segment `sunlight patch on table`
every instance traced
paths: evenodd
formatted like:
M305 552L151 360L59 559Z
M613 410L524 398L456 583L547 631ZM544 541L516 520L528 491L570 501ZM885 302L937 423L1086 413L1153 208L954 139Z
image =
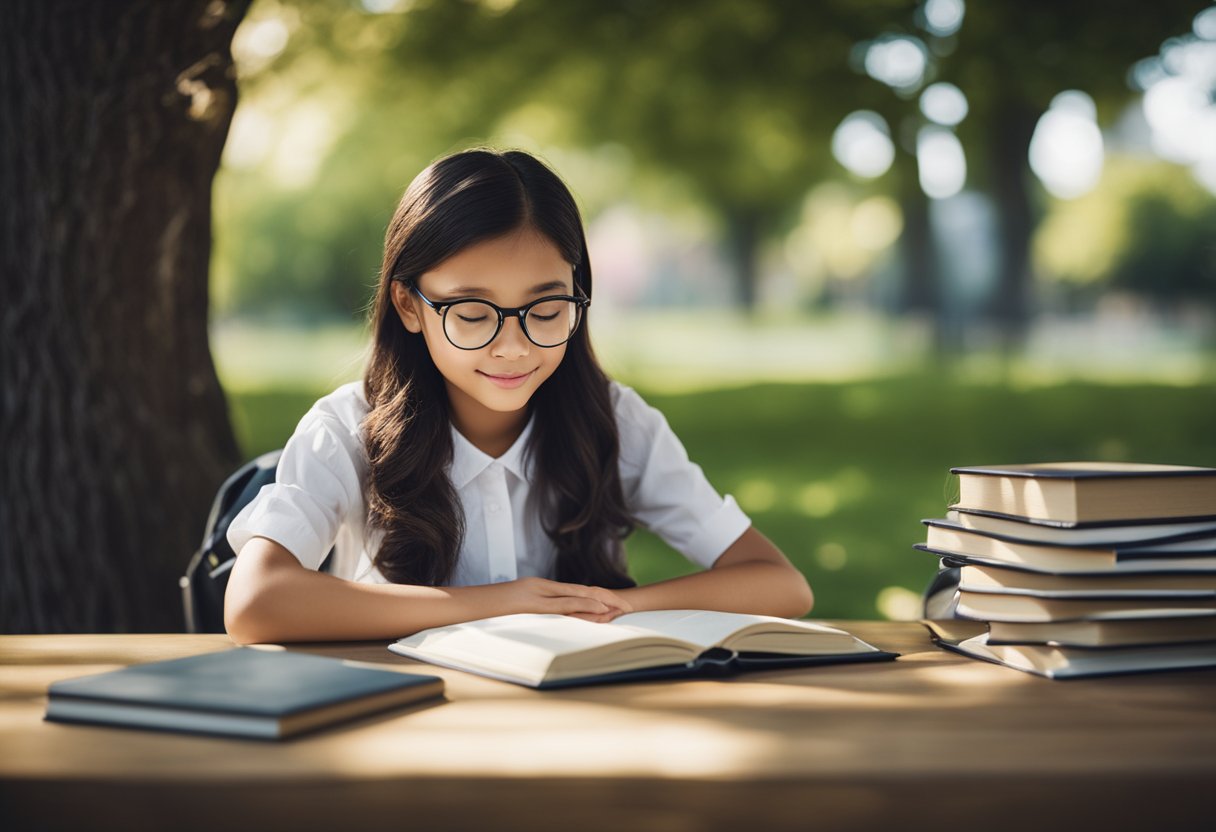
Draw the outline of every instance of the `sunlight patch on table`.
M714 776L736 771L747 761L768 758L782 739L769 732L730 726L719 720L662 712L647 713L625 703L619 706L600 703L557 701L537 702L537 708L525 707L518 699L507 702L463 702L460 708L439 708L410 716L408 734L374 729L349 735L334 749L336 765L353 773L376 771L388 762L414 761L429 774L460 773L463 777L481 771L498 776L527 776L546 774L601 776L612 773L632 773L665 776ZM818 752L828 754L839 751L826 743Z

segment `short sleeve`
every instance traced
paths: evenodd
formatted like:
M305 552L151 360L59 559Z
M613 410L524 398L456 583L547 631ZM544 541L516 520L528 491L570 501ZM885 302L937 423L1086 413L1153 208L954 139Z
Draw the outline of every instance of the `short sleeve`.
M721 496L708 481L699 465L693 463L662 413L645 402L630 388L614 383L614 407L620 435L620 472L627 506L636 520L694 563L707 568L752 524L731 496Z
M254 536L266 537L285 547L307 568L317 570L333 546L342 523L352 512L361 513L363 509L361 462L364 453L359 439L335 419L311 410L302 420L284 448L278 466L275 483L264 486L255 497L234 519L227 532L228 542L237 553Z

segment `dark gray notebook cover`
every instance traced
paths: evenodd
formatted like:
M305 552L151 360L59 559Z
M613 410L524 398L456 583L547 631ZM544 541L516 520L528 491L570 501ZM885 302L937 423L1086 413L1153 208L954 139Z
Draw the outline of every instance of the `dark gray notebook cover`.
M337 659L307 654L246 648L238 648L179 659L135 665L109 672L56 682L49 686L50 699L67 698L141 706L278 718L368 696L434 683L439 677L350 666Z

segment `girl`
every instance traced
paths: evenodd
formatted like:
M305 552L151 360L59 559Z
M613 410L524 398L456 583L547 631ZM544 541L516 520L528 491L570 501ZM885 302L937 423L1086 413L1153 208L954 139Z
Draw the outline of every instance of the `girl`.
M813 598L806 580L771 542L754 529L732 498L718 496L660 415L629 388L608 380L593 354L585 318L592 295L591 269L579 212L569 191L552 171L527 153L472 150L441 159L422 172L407 189L389 225L373 316L374 346L364 378L320 399L302 420L281 455L275 483L264 487L231 524L227 538L238 553L224 600L227 631L237 643L398 638L422 629L510 613L559 613L603 623L632 610L695 608L800 617L809 611ZM705 571L639 588L627 575L622 542L637 522L647 526ZM333 548L327 573L318 569Z

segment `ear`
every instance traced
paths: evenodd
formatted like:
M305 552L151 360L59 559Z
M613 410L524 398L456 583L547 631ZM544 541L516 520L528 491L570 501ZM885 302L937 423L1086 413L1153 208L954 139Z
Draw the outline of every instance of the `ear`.
M398 315L407 331L416 334L422 331L422 323L419 317L413 294L403 281L394 280L390 287L392 301Z

